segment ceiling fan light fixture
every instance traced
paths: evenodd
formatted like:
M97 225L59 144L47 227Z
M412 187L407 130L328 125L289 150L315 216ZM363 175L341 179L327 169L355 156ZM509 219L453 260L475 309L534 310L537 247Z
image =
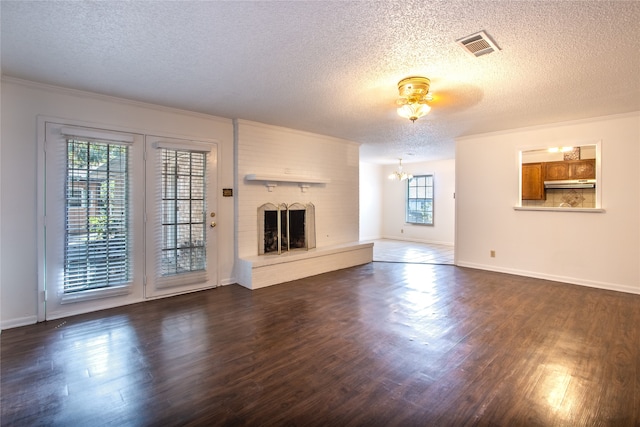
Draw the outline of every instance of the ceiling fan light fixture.
M429 113L431 108L427 103L432 99L429 94L430 84L430 79L419 76L412 76L401 80L398 84L399 97L396 103L399 106L397 110L397 114L414 122L419 118L423 117Z
M425 104L407 104L398 108L397 112L399 116L406 118L414 122L418 119L427 115L430 111L431 107Z

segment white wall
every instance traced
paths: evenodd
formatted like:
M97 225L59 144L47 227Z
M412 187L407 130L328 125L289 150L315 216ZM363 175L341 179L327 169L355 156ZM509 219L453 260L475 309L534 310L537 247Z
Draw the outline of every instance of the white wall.
M238 182L237 189L237 245L239 258L258 256L257 210L263 203L311 203L315 204L316 224L316 243L318 248L333 245L358 241L359 221L359 146L354 142L258 123L239 120L237 143ZM296 183L279 183L270 193L262 182L248 182L244 179L247 174L263 174L287 177L297 176L327 179L331 181L326 184L312 184L304 193Z
M382 233L384 238L404 240L436 244L453 245L455 232L455 203L454 194L456 186L455 179L456 164L454 159L430 162L404 163L403 168L405 172L415 175L434 174L434 225L421 225L409 224L405 222L406 182L392 181L386 177L395 170L397 166L388 166L384 168L382 189L384 202L382 212L383 218Z
M574 122L570 122L458 139L456 143L456 211L457 219L456 242L456 259L458 265L505 272L640 294L640 112ZM566 211L517 211L513 209L519 198L518 168L518 148L540 144L572 145L601 139L602 148L601 179L602 205L604 213L590 213ZM495 258L490 257L490 250L496 250Z
M359 233L361 241L378 239L382 237L383 210L383 200L382 196L383 180L383 166L375 164L360 162L360 195L360 231Z
M2 127L1 132L2 152L0 177L2 201L1 205L0 248L2 269L0 279L1 309L1 324L3 328L36 322L37 308L38 264L38 227L36 189L37 167L37 150L36 117L42 115L87 122L158 135L191 138L215 139L219 141L218 164L218 183L220 188L232 188L234 180L233 137L233 128L231 120L127 101L83 92L66 90L12 79L3 78L1 90ZM234 208L232 199L218 196L218 240L220 248L232 248L234 239ZM219 281L223 284L233 282L233 267L234 259L232 251L219 251Z
M2 294L1 289L2 279L2 246L0 243L0 331L1 333L2 311ZM3 182L1 170L0 171L0 237L1 239L2 219L2 182ZM3 119L2 110L2 85L0 85L0 129L2 129L2 117ZM2 153L3 139L0 131L0 167L2 164ZM0 61L0 76L2 75L2 71L1 60Z

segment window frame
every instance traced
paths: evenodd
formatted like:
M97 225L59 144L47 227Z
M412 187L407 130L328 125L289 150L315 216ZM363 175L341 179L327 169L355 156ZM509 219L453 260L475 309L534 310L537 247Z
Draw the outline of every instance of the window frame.
M433 173L416 175L407 180L405 198L405 224L434 226L434 217L435 205L434 201L435 189L435 179ZM416 216L420 211L411 207L412 202L416 203L430 203L430 208L425 211L422 207L422 219L429 218L424 221L419 221L411 218ZM423 189L424 197L417 197ZM415 197L412 197L412 188L415 188ZM411 214L411 212L416 212L416 214ZM420 183L423 179L424 183Z

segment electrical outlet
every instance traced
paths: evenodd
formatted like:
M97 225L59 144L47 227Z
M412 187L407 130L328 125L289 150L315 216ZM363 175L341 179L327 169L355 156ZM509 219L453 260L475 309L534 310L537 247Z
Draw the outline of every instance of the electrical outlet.
M490 252L490 256L493 258L495 258L496 254L495 250L491 250Z

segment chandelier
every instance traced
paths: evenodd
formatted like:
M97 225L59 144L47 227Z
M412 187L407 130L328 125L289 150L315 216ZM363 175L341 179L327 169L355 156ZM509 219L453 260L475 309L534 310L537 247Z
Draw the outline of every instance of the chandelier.
M392 173L387 177L391 180L395 180L402 181L413 178L413 176L404 172L403 173L402 160L400 157L399 161L399 165L398 170Z
M397 101L398 108L397 111L400 116L407 118L413 122L419 118L428 114L431 108L427 103L433 98L429 95L430 81L427 77L412 76L401 80L398 84L399 97Z

